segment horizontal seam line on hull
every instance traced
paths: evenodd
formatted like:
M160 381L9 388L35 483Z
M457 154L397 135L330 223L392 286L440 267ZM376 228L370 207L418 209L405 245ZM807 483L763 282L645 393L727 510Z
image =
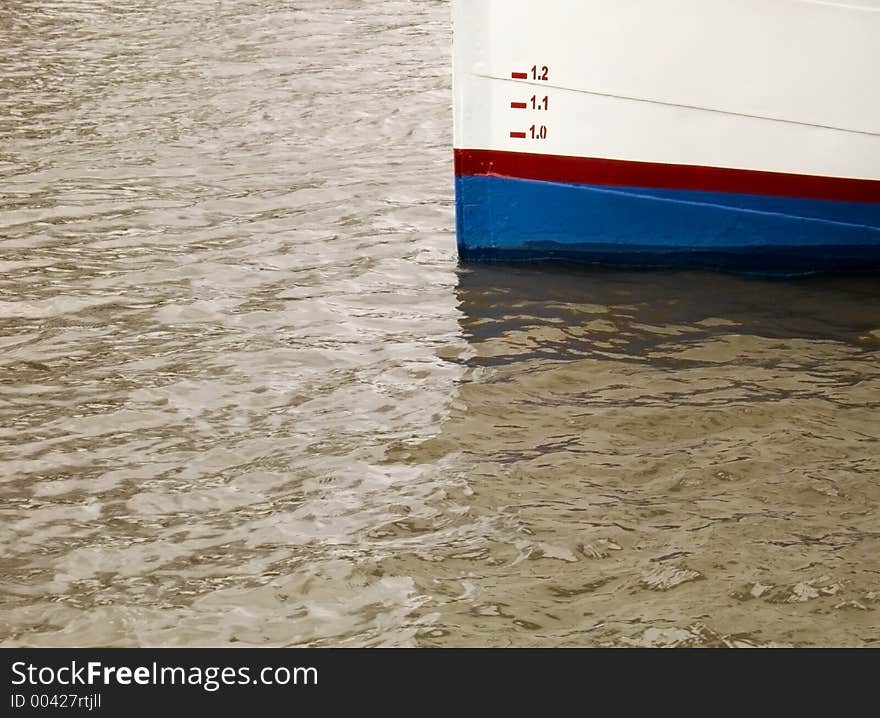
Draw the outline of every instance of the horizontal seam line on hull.
M601 193L619 195L641 199L703 207L710 207L722 210L768 216L773 216L832 225L857 229L864 229L880 233L880 227L829 219L749 208L692 200L658 197L650 194L596 186L584 185L583 187L589 191Z
M478 74L474 75L480 78L522 84L527 84L562 91L663 106L687 109L784 124L808 127L828 130L871 137L880 137L880 133L864 130L860 130L828 125L790 120L774 117L722 110L715 108L649 99L596 91L578 89L549 84L545 82L531 82L525 83L507 78L502 78L489 75Z
M466 172L456 172L455 179L475 177L486 177L506 180L536 182L574 187L595 188L607 188L611 190L616 187L622 188L616 191L625 192L627 188L636 188L647 191L696 192L724 194L762 198L776 198L803 201L834 202L864 205L872 207L880 203L875 201L868 201L861 199L845 199L834 197L804 195L792 193L747 191L726 189L710 189L690 187L659 185L655 186L632 184L611 184L599 182L550 179L543 177L501 174L494 172Z
M629 191L625 189L616 189L611 186L572 183L510 177L498 175L461 175L458 177L486 177L497 179L516 181L527 181L545 184L560 185L598 193L617 195L661 202L687 205L701 207L710 207L722 210L768 216L773 216L809 222L813 222L857 229L864 229L874 232L880 232L880 227L873 225L868 225L822 218L727 205L710 202L660 197L644 193L652 191L650 187L636 188L641 191ZM749 197L764 198L770 196L734 192L724 193ZM804 198L776 195L772 197L800 201L813 201ZM655 188L665 191L698 192L703 190L682 190L662 188Z

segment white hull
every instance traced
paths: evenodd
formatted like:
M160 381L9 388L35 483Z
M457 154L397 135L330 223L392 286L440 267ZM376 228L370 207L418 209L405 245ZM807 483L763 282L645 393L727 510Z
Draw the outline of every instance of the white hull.
M454 0L455 44L455 148L478 149L732 168L835 177L880 179L880 0L810 2L806 0L542 0ZM549 98L549 110L531 110L531 95ZM531 67L548 68L548 81L533 79ZM546 139L531 139L530 127L546 127ZM528 80L512 80L513 72L527 72ZM529 109L511 109L511 102L527 102ZM528 132L527 138L511 138L511 132Z

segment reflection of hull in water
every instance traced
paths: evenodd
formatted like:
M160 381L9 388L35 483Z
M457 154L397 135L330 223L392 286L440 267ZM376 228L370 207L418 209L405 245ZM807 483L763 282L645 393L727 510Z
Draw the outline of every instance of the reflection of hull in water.
M760 336L768 339L833 341L864 348L878 345L877 311L880 306L880 291L874 278L815 278L788 283L700 273L663 272L651 274L542 266L495 264L471 266L460 274L457 292L464 336L477 351L473 363L504 363L530 355L555 361L599 356L604 360L630 362L661 361L652 351L661 346L665 354L679 344L683 349L706 338L722 336Z
M456 0L455 99L457 230L462 259L559 259L633 266L698 266L773 273L880 271L880 92L870 68L880 66L880 0L816 3L787 0L685 0L677 3L628 0L557 0L534 13L534 4L523 0Z
M856 537L845 552L829 542L820 556L840 556L839 574L853 577L845 590L858 601L876 579L870 538L877 521L865 502L876 504L878 459L870 427L880 383L875 351L880 345L880 285L875 278L815 278L784 282L693 272L634 272L492 264L461 267L457 289L462 333L470 346L453 360L465 366L439 433L421 444L402 447L408 461L443 475L443 489L431 492L438 530L419 540L444 580L476 575L464 599L439 603L437 624L461 627L468 608L480 621L450 636L488 645L510 640L504 625L525 631L523 620L539 626L526 635L530 645L660 645L645 637L664 634L676 616L675 641L695 630L685 645L719 645L720 636L734 634L748 646L796 640L804 645L836 642L863 645L865 623L843 619L833 606L850 597L827 597L827 610L801 611L800 624L779 623L778 602L795 596L801 581L814 581L826 568L805 565L803 553L817 550L812 536L821 532ZM758 583L775 587L756 600L751 590ZM668 576L682 586L668 591L657 585ZM715 605L709 629L704 620L706 603Z

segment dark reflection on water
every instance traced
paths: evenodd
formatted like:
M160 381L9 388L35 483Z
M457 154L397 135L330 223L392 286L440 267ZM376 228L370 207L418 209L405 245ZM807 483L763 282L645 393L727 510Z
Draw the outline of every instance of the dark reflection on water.
M880 285L875 278L814 278L795 280L766 280L708 273L638 272L580 268L575 266L492 264L470 266L460 273L458 289L464 334L478 342L510 332L525 332L543 325L565 325L565 340L549 347L560 354L599 351L596 334L583 333L582 327L596 320L613 323L613 343L636 360L646 356L646 352L668 343L688 344L722 334L744 334L770 338L838 341L853 344L869 352L876 350L876 332L880 310Z
M4 645L871 645L880 640L877 417L880 292L874 279L765 282L724 276L456 266L452 228L448 3L419 1L183 2L35 1L0 4L0 643Z
M471 350L461 360L468 370L439 442L462 451L459 460L471 492L468 511L497 528L484 544L483 570L471 573L477 623L467 622L473 641L578 645L664 645L873 644L879 639L877 614L878 542L877 508L880 497L877 406L880 399L880 287L872 279L777 282L705 274L631 273L499 266L464 269L459 279L461 326ZM492 628L503 624L515 633L492 639Z

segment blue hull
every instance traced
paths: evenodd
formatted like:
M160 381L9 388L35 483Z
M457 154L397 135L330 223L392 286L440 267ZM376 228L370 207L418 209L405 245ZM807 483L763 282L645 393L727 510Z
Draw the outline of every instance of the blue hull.
M472 175L456 177L457 228L459 256L464 261L532 261L559 260L616 266L705 268L761 274L793 275L816 273L880 273L880 204L681 190L625 188Z

